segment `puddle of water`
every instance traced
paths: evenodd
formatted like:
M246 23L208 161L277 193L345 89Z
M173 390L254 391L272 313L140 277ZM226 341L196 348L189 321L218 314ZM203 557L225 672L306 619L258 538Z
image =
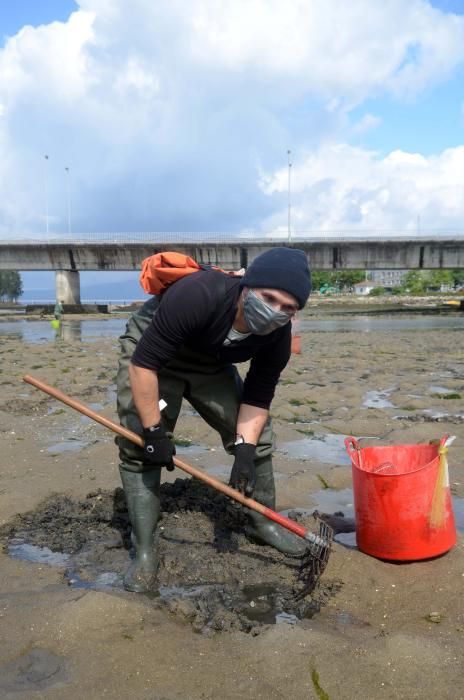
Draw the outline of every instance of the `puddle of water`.
M453 418L460 419L464 418L464 414L452 414L445 412L440 409L432 408L428 409L423 409L419 411L411 411L405 414L394 415L392 419L399 420L411 420L411 417L418 415L423 415L428 416L434 420L445 420Z
M115 572L105 572L99 575L98 575L95 581L95 584L100 587L102 586L107 587L114 587L119 585L122 581L122 577Z
M179 599L194 599L202 596L215 594L220 596L225 607L230 610L240 613L252 622L259 622L265 624L294 624L299 621L296 615L282 611L278 601L279 594L277 587L270 585L260 585L248 586L236 591L231 591L218 584L209 585L175 586L160 586L157 595L166 600Z
M155 594L157 598L159 596L167 600L174 598L189 598L196 597L209 591L218 589L219 588L218 584L206 584L202 585L196 584L197 585L185 586L159 586L158 590Z
M93 590L95 587L94 582L90 581L83 580L77 573L68 571L65 576L66 581L72 588L88 590Z
M428 415L432 418L436 419L449 417L448 413L444 412L440 409L436 409L432 408L430 409L424 409L423 408L422 413Z
M281 612L276 614L275 619L275 623L278 624L296 624L298 621L298 617L292 614L284 612Z
M464 498L453 497L453 508L457 530L464 533Z
M19 544L10 544L8 548L9 554L14 558L24 560L35 563L45 564L53 566L63 566L67 564L69 560L69 555L64 553L54 552L46 547L41 547L24 543Z
M311 495L311 498L317 502L317 506L309 508L293 508L279 511L288 518L293 513L305 516L310 516L317 510L330 515L337 513L343 512L348 524L351 518L354 527L354 512L353 493L352 489L345 489L337 491L333 489L324 489ZM356 548L357 546L355 530L351 532L339 532L334 536L334 540L347 547L352 548Z
M421 413L429 416L434 419L449 419L451 418L460 419L464 418L464 414L458 413L453 414L451 413L445 412L441 409L429 408L431 409L423 409Z
M351 463L344 445L344 439L348 436L344 435L325 434L327 435L317 435L299 440L283 443L279 446L278 451L288 455L292 458L297 459L311 459L323 463L342 465L350 464Z
M205 453L210 451L208 447L204 445L198 444L186 445L188 446L180 445L176 445L176 454L181 455L198 454Z
M46 696L40 691L46 691L50 688L64 685L70 680L69 663L64 657L59 656L40 648L32 648L30 651L0 666L0 692L2 697L17 697L16 693L20 693L20 697L37 697L39 691L42 698Z
M450 370L443 370L441 371L431 372L431 376L441 379L446 378L444 379L451 378L452 378L456 375Z
M249 620L259 622L266 624L275 624L277 612L276 609L276 591L274 587L262 585L243 587L242 592L244 605L241 611Z
M371 332L392 331L399 330L404 331L425 330L444 329L455 330L464 328L464 316L437 315L411 316L404 318L393 317L385 318L375 318L360 314L355 318L341 318L322 320L308 320L300 321L300 330L304 331L341 332L339 331Z
M103 409L103 404L96 402L92 403L87 404L89 408L90 408L97 412ZM84 415L81 415L80 419L82 423L87 424L94 424L94 420L89 417Z
M353 549L357 548L356 534L354 531L349 533L339 533L334 536L334 540L339 543L349 548Z
M205 469L206 472L212 476L221 479L228 479L231 471L231 467L226 465L216 465Z
M308 508L300 507L292 507L294 508L284 509L278 512L286 517L290 517L290 514L299 514L303 516L311 516L317 508L315 507Z
M319 421L303 417L293 416L290 421L292 425L298 426L302 426L300 432L306 429L309 433L308 425L318 425Z
M115 404L117 400L117 386L116 384L112 384L107 388L106 393L106 397L107 403Z
M82 450L90 444L88 442L76 440L70 440L70 441L58 443L48 447L46 451L55 454L60 454L68 452L76 452Z
M353 490L348 488L337 490L328 488L330 489L323 489L311 495L311 499L315 501L316 505L315 508L322 512L331 514L339 512L343 512L345 517L354 517L354 511Z
M279 600L279 591L277 587L267 584L259 584L251 586L246 586L240 590L239 595L233 602L233 609L237 610L251 621L266 624L294 624L298 622L300 618L295 614L286 612L282 610L282 606ZM313 609L310 605L303 616L309 618L316 612L316 604Z
M376 408L380 409L387 408L395 408L394 404L390 402L389 397L390 393L394 390L393 386L392 388L383 390L373 390L366 392L363 399L362 406L365 408Z
M429 392L433 394L442 394L446 395L449 394L454 393L453 390L445 387L432 385L430 386L429 387Z
M88 590L92 590L106 588L123 588L123 576L115 572L104 572L96 576L95 580L89 581L83 579L74 571L68 570L65 577L69 585L73 588Z
M12 321L0 321L0 336L16 337L26 343L34 343L50 342L54 340L70 342L94 342L103 337L111 337L116 338L123 333L127 320L123 318L109 318L111 319L66 320L61 324L59 332L52 328L49 321L40 321L23 319Z

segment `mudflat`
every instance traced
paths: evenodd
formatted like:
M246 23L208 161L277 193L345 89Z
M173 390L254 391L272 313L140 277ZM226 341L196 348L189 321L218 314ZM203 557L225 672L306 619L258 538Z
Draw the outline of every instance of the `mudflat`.
M241 532L241 512L217 494L187 479L181 471L163 474L163 518L159 527L160 592L149 597L124 592L120 579L129 559L129 527L119 480L117 450L111 433L21 381L29 372L114 420L118 338L106 335L103 318L101 337L77 340L71 333L36 343L1 334L0 457L0 692L1 698L129 698L137 700L183 700L253 698L339 699L464 698L464 558L462 532L464 525L464 363L462 326L424 327L416 322L418 315L382 314L383 324L340 325L343 307L313 303L300 318L301 355L293 355L280 383L272 409L278 442L274 461L279 508L315 529L314 510L328 515L338 534L319 587L301 601L296 598L304 583L305 565L248 542ZM351 467L342 442L347 434L364 438L362 445L420 444L447 434L456 435L448 456L459 542L448 554L426 561L394 564L365 555L355 547ZM175 433L179 457L226 481L232 464L218 437L185 402Z

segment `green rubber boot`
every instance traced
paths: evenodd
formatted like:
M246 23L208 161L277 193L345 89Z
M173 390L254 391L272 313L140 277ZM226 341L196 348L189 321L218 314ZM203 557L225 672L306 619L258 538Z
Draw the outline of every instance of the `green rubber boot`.
M305 540L295 535L283 527L254 511L248 510L248 521L245 527L245 533L248 539L256 544L271 546L282 553L295 556L303 556L308 548ZM275 488L272 464L272 457L268 456L255 463L257 476L256 486L254 491L253 498L275 511Z
M120 469L121 478L126 498L132 529L131 539L135 550L135 558L131 563L124 577L124 588L129 591L141 593L153 590L156 586L156 576L159 564L158 552L154 544L154 537L156 526L160 516L160 469L140 473L129 471L121 464Z

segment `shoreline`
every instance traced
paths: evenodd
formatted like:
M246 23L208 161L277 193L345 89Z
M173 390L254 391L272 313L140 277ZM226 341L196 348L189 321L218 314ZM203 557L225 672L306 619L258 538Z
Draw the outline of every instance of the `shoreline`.
M385 295L381 297L367 297L350 294L338 295L329 297L317 294L312 294L304 310L298 313L299 318L326 313L331 315L338 313L376 313L380 314L418 312L458 312L464 309L464 294L446 294L421 296L403 295L394 296L390 295ZM145 299L122 306L108 303L108 313L93 311L82 313L63 313L63 320L105 319L114 316L129 315L146 301ZM14 320L18 318L30 320L52 320L53 314L40 313L41 306L37 304L37 313L30 311L26 313L25 307L11 306L3 302L0 306L0 320ZM450 301L456 301L461 302L462 308L446 304Z

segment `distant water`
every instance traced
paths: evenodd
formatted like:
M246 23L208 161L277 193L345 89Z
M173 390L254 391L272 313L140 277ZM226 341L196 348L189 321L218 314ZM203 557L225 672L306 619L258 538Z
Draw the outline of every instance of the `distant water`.
M57 332L52 328L49 321L20 319L12 321L0 321L0 338L6 336L15 337L26 343L35 343L48 342L55 339L71 342L92 342L104 337L117 338L123 333L127 320L126 316L103 319L65 320ZM306 320L299 323L297 330L324 332L344 332L353 331L357 332L402 331L420 331L445 329L459 331L464 329L464 315L456 315L450 316L413 316L405 318L390 317L386 318L358 317L317 320Z
M124 331L127 319L119 317L104 319L67 320L63 321L60 328L56 330L51 327L50 321L35 321L23 319L12 321L0 321L0 338L3 336L14 337L26 343L36 343L49 342L53 340L59 340L71 342L93 342L103 337L118 338Z
M81 296L80 303L84 305L88 304L91 305L95 304L126 305L134 302L146 300L147 298L141 290L138 294L128 295L123 298L119 298L106 296L100 299L98 296L87 298ZM22 306L31 305L54 305L56 302L56 298L52 296L41 297L37 295L27 295L25 294L21 296L20 303Z
M363 332L423 330L445 329L452 330L464 330L464 314L442 315L417 315L399 318L395 317L374 317L370 315L365 316L361 314L357 317L316 320L306 320L298 322L297 329L306 331L310 330L319 331L354 331Z

